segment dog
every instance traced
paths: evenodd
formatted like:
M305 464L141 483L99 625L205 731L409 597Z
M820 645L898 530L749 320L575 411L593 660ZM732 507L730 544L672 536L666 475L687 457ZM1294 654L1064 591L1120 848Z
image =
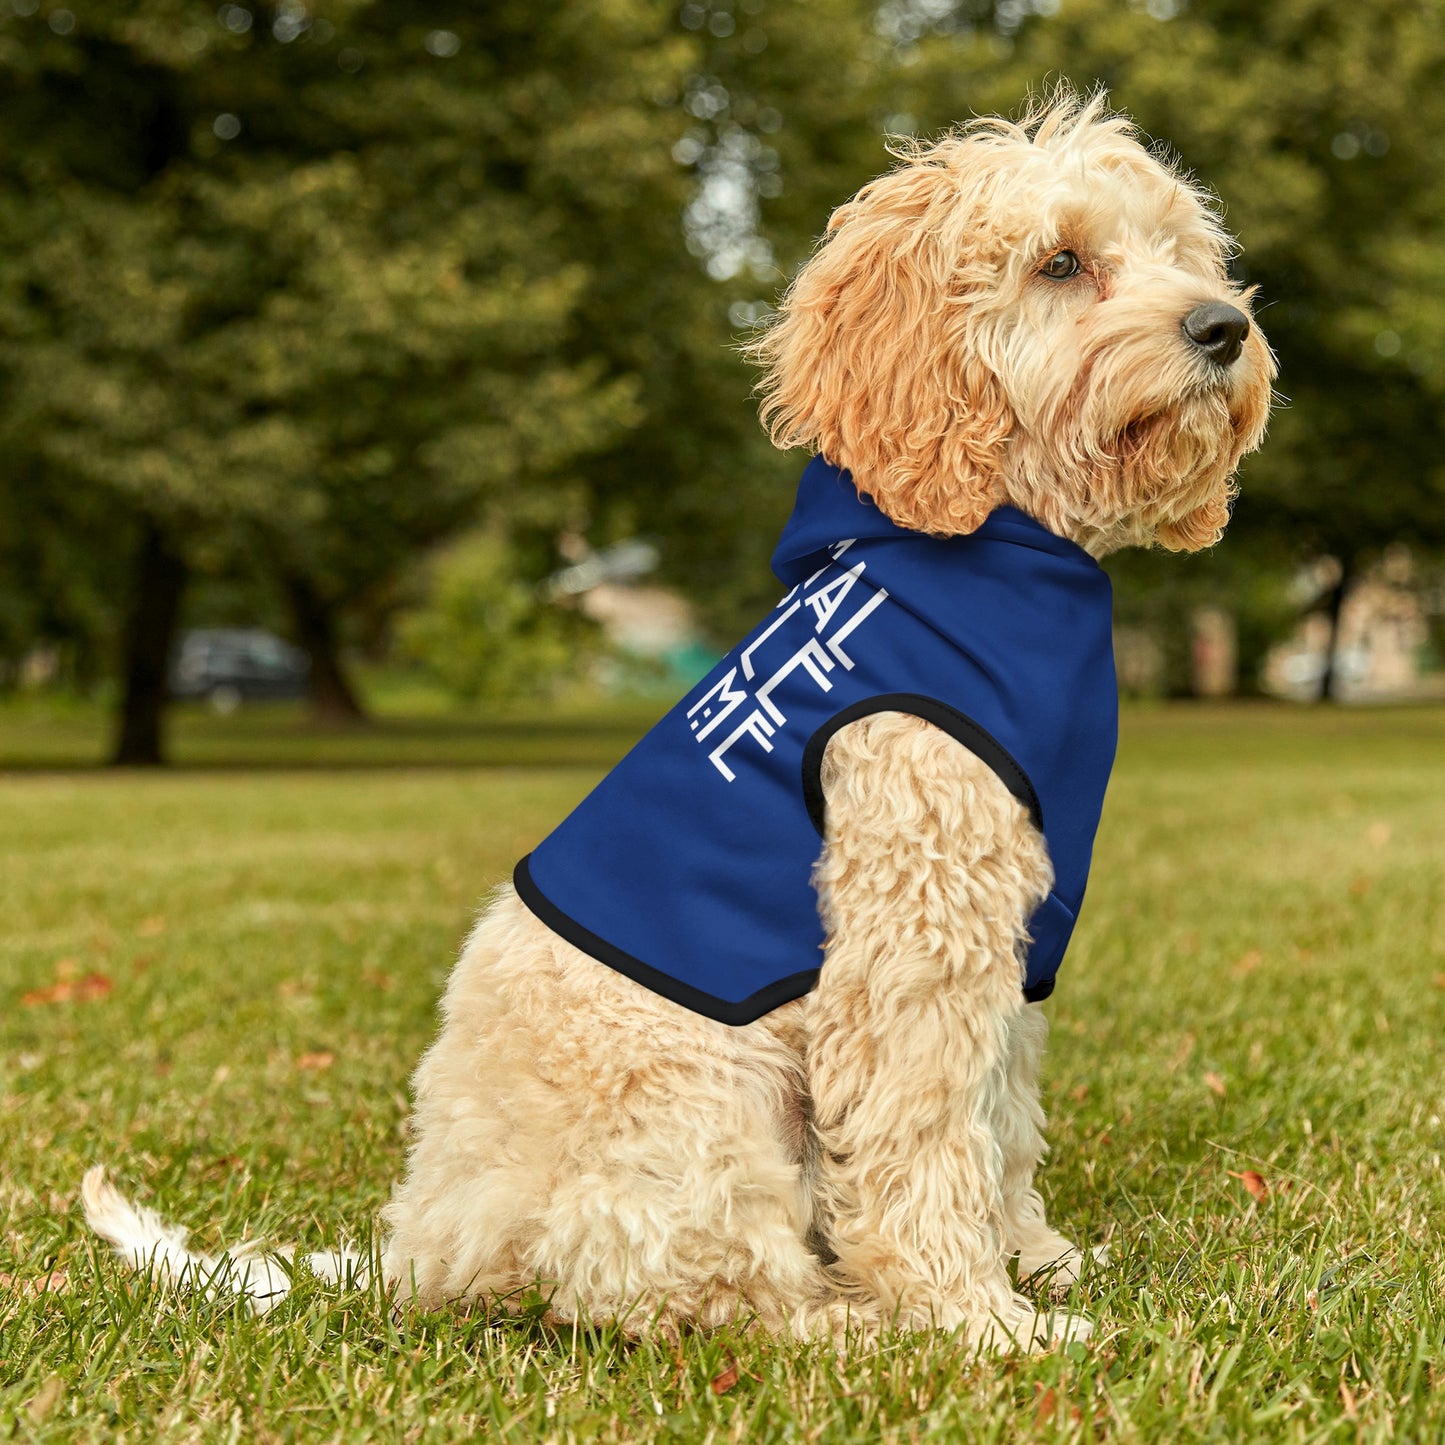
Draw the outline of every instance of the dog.
M1096 559L1127 544L1191 551L1214 544L1227 524L1237 463L1263 439L1276 366L1228 265L1232 244L1210 199L1105 103L1060 89L1015 121L987 118L895 152L898 164L840 207L750 352L763 369L762 415L776 445L815 452L781 556L784 600L532 856L484 908L444 993L441 1032L418 1066L407 1172L386 1209L382 1273L399 1301L511 1301L540 1286L557 1321L610 1319L660 1337L742 1321L774 1334L847 1342L895 1329L958 1328L974 1348L1039 1348L1088 1335L1087 1318L1039 1308L1009 1277L1076 1280L1085 1255L1049 1225L1034 1177L1045 1149L1038 1080L1047 1027L1041 1008L1077 910L1115 739L1106 581ZM152 1214L131 1208L96 1168L83 1190L89 1222L134 1263L199 1274L269 1304L286 1283L266 1263L202 1260Z

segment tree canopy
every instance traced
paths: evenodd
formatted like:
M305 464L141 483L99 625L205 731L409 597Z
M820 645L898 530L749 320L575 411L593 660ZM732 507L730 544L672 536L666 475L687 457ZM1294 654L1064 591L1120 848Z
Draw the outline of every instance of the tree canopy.
M72 640L85 677L111 669L153 693L190 575L262 575L314 657L335 656L337 628L360 607L383 611L419 552L485 519L537 576L564 529L601 543L637 530L664 540L665 569L723 624L767 587L764 559L789 502L797 460L777 457L760 434L736 341L776 296L837 203L886 165L884 131L932 132L973 113L1009 109L1054 78L1099 85L1220 193L1246 248L1238 263L1281 361L1282 407L1265 451L1249 464L1230 546L1274 566L1328 552L1350 569L1391 540L1445 548L1440 402L1445 391L1445 163L1436 144L1445 110L1443 0L1282 0L1265 7L1227 0L498 0L483 6L423 6L391 0L217 6L196 0L9 1L0 15L0 450L0 656L18 657L37 639ZM159 702L153 695L122 755L159 756ZM1204 558L1180 574L1206 591L1239 588L1238 570ZM1151 563L1135 559L1119 570L1126 593L1148 595Z

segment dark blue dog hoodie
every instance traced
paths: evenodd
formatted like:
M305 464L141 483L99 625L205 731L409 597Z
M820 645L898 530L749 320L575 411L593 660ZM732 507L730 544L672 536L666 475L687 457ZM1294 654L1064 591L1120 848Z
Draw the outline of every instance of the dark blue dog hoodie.
M1042 828L1055 871L1055 888L1030 921L1023 996L1036 1001L1050 994L1081 903L1118 733L1109 578L1086 552L1010 506L999 508L971 535L939 539L901 528L857 492L849 475L817 457L803 474L795 507L772 561L788 591L773 611L640 741L561 825L516 866L515 885L524 903L561 937L672 1001L727 1024L743 1025L812 989L823 965L823 932L811 876L826 825L819 766L829 737L852 720L884 710L914 714L955 737L991 767Z

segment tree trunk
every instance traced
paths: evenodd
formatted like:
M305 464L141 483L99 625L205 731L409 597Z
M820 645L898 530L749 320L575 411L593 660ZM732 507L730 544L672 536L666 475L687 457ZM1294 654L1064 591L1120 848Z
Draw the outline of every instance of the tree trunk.
M1354 579L1355 567L1353 556L1340 557L1340 574L1330 593L1327 608L1329 631L1318 701L1336 701L1338 688L1337 659L1340 637L1340 624L1344 602Z
M162 739L163 714L167 700L167 672L187 576L186 564L154 522L147 521L139 548L131 602L123 637L123 693L118 732L111 760L114 766L158 766L164 762Z
M333 610L304 575L286 573L284 580L298 643L310 656L309 694L313 714L317 721L333 725L366 721L366 715L340 661Z

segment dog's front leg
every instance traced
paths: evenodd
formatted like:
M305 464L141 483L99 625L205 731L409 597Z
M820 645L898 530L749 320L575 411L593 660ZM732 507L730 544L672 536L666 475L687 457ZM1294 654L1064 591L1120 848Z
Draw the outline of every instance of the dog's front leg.
M1018 1275L1021 1280L1031 1277L1050 1286L1057 1293L1068 1289L1079 1278L1085 1258L1079 1249L1048 1224L1043 1201L1035 1186L1034 1174L1047 1149L1044 1137L1045 1116L1039 1100L1039 1071L1049 1028L1041 1008L1028 1005L1010 1021L1009 1046L1000 1088L995 1101L994 1126L1003 1162L1004 1241L1007 1252L1018 1257ZM1101 1245L1093 1250L1094 1259L1107 1259L1107 1250Z
M992 771L954 739L913 717L887 712L850 724L831 741L823 769L828 829L816 876L827 939L822 977L810 1000L809 1081L814 1106L819 1213L840 1282L868 1312L891 1313L903 1327L967 1326L971 1339L991 1345L1038 1344L1088 1333L1084 1320L1036 1317L1034 1305L1014 1292L1008 1279L1004 1167L995 1116L1007 1075L1010 1027L1023 1005L1018 965L1028 918L1050 884L1051 869L1041 837Z

